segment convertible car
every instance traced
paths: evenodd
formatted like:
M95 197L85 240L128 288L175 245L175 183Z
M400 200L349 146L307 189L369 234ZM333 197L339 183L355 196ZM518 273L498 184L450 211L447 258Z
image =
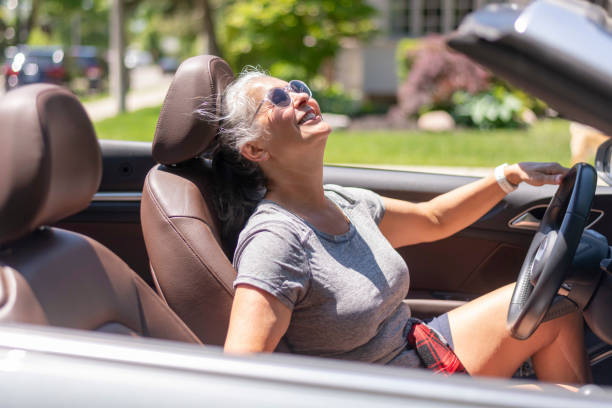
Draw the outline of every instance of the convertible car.
M561 406L608 407L612 405L612 321L608 318L612 305L612 263L607 237L612 236L612 188L596 185L596 169L585 163L575 166L560 188L521 186L473 225L446 240L398 249L411 269L411 292L406 300L417 317L437 315L509 282L518 282L506 323L516 338L526 338L542 321L579 308L587 321L587 345L595 383L573 393L542 383L540 392L514 388L530 374L525 370L512 380L462 377L442 378L423 370L403 369L293 355L281 344L276 354L232 357L221 353L232 299L231 243L220 240L220 225L210 204L210 164L207 151L218 125L202 122L193 113L205 100L211 109L217 109L220 92L234 75L222 58L198 55L181 63L164 102L152 144L98 140L83 107L70 92L54 85L30 85L8 93L0 101L0 383L0 406L343 406L557 407ZM612 63L612 35L604 10L579 1L539 0L526 7L491 5L468 16L448 44L541 99L565 116L612 134ZM371 189L387 196L420 202L474 180L470 177L329 166L325 167L325 182ZM602 178L610 181L611 143L606 142L597 153L597 170Z

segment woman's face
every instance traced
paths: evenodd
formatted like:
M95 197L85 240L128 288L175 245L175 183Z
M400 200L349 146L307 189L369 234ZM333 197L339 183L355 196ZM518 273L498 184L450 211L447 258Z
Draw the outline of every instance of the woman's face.
M327 137L331 131L331 127L322 119L319 104L305 93L297 93L287 90L291 98L291 103L287 107L276 106L268 100L264 101L254 120L258 122L262 130L262 136L260 140L264 149L272 156L281 154L285 157L290 157L300 152L304 152L302 147L313 146L320 146L324 148ZM258 104L263 100L270 89L276 87L282 88L287 87L288 83L279 79L271 77L265 77L254 80L247 94Z

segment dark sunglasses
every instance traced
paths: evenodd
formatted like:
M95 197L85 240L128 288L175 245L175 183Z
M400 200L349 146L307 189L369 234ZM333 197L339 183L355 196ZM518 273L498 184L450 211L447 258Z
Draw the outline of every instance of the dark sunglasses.
M252 118L251 123L254 121L259 111L265 102L268 101L274 105L280 107L286 107L290 105L292 100L289 92L296 93L303 93L308 95L308 98L312 97L312 93L308 86L303 82L299 80L291 80L286 87L278 87L272 88L268 91L263 99L258 106Z

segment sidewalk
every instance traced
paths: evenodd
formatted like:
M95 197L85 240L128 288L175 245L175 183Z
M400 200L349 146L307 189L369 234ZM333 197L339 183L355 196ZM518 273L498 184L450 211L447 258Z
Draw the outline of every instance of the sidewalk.
M161 105L164 99L172 79L172 75L161 75L156 67L142 67L137 74L133 74L131 78L132 88L128 93L126 99L126 107L128 111ZM117 113L116 103L111 96L106 98L84 103L84 106L92 121L97 121L115 116Z

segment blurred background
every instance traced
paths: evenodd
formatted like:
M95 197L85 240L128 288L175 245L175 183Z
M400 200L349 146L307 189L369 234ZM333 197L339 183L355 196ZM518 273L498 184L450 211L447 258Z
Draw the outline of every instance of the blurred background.
M460 167L481 171L505 161L532 160L557 160L567 165L576 160L593 159L590 149L579 158L572 157L570 125L540 101L507 84L464 57L447 49L443 39L459 25L465 15L492 2L487 0L90 0L0 0L0 42L2 93L28 83L51 82L70 88L85 104L101 138L151 141L162 100L180 61L197 54L214 54L225 58L237 73L246 65L258 66L283 79L299 78L309 83L327 119L337 129L328 143L326 162L358 165ZM591 1L609 11L612 5L608 0Z

